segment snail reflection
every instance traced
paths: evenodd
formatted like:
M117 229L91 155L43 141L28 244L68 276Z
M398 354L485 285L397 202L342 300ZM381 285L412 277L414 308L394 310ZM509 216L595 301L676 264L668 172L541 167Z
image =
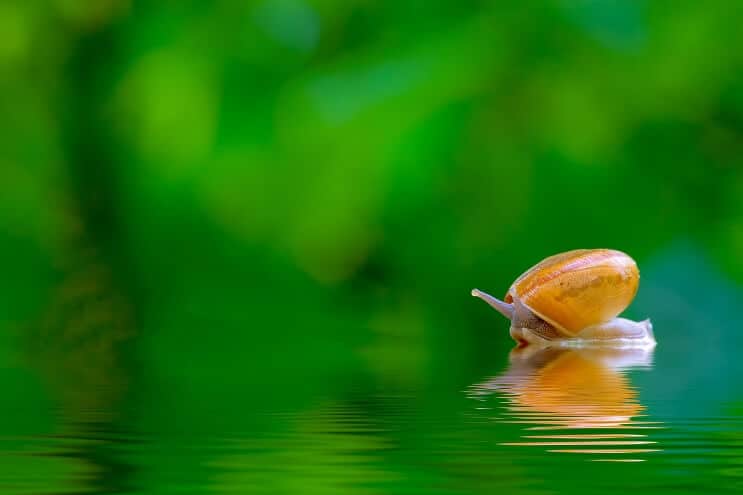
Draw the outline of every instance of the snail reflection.
M510 355L510 367L502 374L470 388L470 396L483 401L493 393L500 393L506 397L506 412L500 420L526 425L520 441L502 443L502 445L544 447L550 452L592 454L594 460L631 461L643 460L632 456L659 450L658 444L646 435L647 429L658 428L658 424L643 419L645 407L639 402L637 393L624 373L627 369L651 366L652 349L595 347L591 348L566 348L527 346L514 349ZM631 456L611 457L619 454Z

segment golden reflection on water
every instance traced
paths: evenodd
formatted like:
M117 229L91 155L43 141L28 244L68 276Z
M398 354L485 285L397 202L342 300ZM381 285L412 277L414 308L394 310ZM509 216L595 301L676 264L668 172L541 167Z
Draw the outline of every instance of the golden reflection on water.
M501 445L519 447L526 446L546 448L547 452L589 454L592 460L628 462L645 460L641 458L624 457L660 451L657 442L648 437L648 430L662 427L659 423L645 419L644 407L639 401L637 392L625 374L626 370L634 368L650 368L652 360L652 349L581 348L577 349L538 348L527 346L511 351L509 368L502 374L472 387L470 393L473 398L483 399L497 391L506 397L506 412L499 420L506 422L526 425L520 441L500 443ZM623 457L610 458L611 454Z

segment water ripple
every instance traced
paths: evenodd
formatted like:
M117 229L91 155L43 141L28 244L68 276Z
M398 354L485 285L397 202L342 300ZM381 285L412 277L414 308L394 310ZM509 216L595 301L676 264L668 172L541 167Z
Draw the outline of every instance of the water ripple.
M644 406L640 403L637 392L625 374L626 369L648 368L652 360L652 350L638 349L540 349L525 347L514 349L509 356L511 366L498 376L471 387L468 395L482 401L495 392L506 398L505 410L495 418L498 422L523 425L525 433L540 430L563 431L567 433L544 435L522 434L519 441L500 442L499 445L509 447L541 447L552 453L586 454L604 461L639 461L645 458L608 458L607 455L637 455L661 451L659 441L649 438L649 433L639 433L638 430L651 430L664 428L660 422L647 418ZM576 447L563 449L554 449L549 447Z

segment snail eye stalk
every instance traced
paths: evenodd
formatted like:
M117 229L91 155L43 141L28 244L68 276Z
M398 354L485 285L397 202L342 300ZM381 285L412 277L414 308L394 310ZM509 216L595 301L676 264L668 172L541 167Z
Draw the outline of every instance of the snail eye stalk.
M478 289L474 289L470 292L472 296L479 298L483 300L510 320L512 320L514 311L513 305L502 301L488 294L483 292Z

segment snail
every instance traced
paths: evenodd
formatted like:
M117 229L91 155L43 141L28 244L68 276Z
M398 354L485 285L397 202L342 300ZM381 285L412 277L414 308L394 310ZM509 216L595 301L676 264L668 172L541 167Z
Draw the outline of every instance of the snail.
M639 283L639 271L634 260L623 252L607 249L581 249L550 256L528 270L515 280L502 301L477 289L472 290L472 295L483 300L511 321L510 334L520 345L532 344L551 345L601 345L643 347L656 345L649 319L638 322L618 317L631 303L637 291Z

